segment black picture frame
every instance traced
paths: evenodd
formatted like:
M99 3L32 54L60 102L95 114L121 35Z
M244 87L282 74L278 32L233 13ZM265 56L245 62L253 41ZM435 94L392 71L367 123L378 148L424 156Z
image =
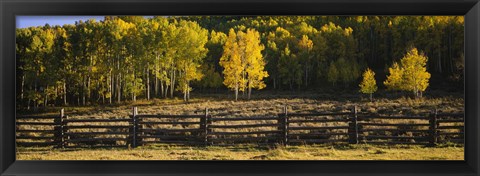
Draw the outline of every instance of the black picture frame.
M291 175L440 175L455 175L474 176L480 174L480 137L479 132L480 122L478 118L479 113L480 55L480 3L476 0L230 0L226 1L218 0L138 0L103 0L99 1L91 0L0 0L1 21L0 72L0 175L140 175ZM465 161L15 161L15 32L15 15L465 15L465 151Z

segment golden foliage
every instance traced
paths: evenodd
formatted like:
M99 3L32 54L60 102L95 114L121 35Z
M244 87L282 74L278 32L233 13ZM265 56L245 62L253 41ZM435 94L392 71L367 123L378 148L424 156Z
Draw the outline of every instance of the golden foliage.
M377 91L378 87L377 87L375 78L375 74L370 68L366 68L368 69L363 73L363 79L360 85L360 92L367 94L372 94Z
M421 96L421 93L426 90L429 84L429 80L431 75L427 70L426 66L428 58L422 53L419 53L416 48L411 48L407 53L400 61L400 67L398 64L394 63L393 67L389 69L390 74L387 79L384 83L389 89L398 90L412 91L416 96Z

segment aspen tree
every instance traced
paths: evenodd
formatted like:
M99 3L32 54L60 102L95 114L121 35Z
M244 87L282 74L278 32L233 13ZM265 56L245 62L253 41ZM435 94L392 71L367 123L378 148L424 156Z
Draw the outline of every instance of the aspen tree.
M367 68L365 72L363 74L363 79L359 86L360 86L360 92L361 92L365 94L369 94L370 100L371 102L373 99L373 93L375 93L376 92L378 88L376 84L375 75L375 73L369 68Z

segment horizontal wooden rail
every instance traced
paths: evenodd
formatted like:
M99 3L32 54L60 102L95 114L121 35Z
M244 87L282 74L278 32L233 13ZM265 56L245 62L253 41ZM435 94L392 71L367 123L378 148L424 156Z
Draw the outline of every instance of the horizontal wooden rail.
M351 112L333 112L331 113L288 113L288 116L291 117L302 117L319 116L334 116L349 115L353 115L353 113ZM278 115L282 115L284 114L280 114Z
M211 135L243 135L260 134L277 134L281 132L282 131L277 130L274 130L270 131L259 131L243 132L214 132L208 133Z
M16 122L16 125L32 125L47 126L54 126L58 124L51 122Z
M441 119L437 120L437 123L464 123L464 120L462 119Z
M405 132L422 133L426 133L430 132L429 130L425 130L409 129L384 129L386 128L378 129L372 129L364 128L361 130L358 131L361 132Z
M211 118L211 121L215 122L218 121L249 121L266 120L278 120L278 118L276 117L240 117L236 118Z
M66 126L63 128L68 129L83 129L88 128L92 129L105 128L128 128L131 126L125 125L107 125L109 126L105 125L81 125L77 126Z
M161 114L155 115L148 115L142 114L144 115L136 115L136 117L141 118L175 118L179 119L186 118L201 118L205 116L201 115L165 115Z
M28 139L39 140L43 140L47 139L52 140L56 138L52 136L16 136L16 139Z
M24 132L35 133L54 133L58 131L54 130L25 130L21 129L23 130L16 130L16 132L20 132L20 133Z
M464 113L440 113L436 115L438 116L436 117L447 117L460 118L464 118Z
M289 120L288 123L319 123L324 122L322 123L329 122L348 122L351 120L349 119L314 119L310 120Z
M292 143L318 143L316 144L325 143L331 143L344 142L348 142L348 139L291 139L287 142Z
M272 137L244 137L240 138L209 138L209 141L216 142L237 142L244 141L242 142L259 141L274 140L278 140L278 138Z
M381 136L375 135L371 135L369 136L365 136L366 139L406 139L423 140L428 140L428 136Z
M436 128L438 129L464 129L464 126L440 126L438 127Z
M402 120L429 120L429 118L424 116L390 116L372 115L359 115L358 119L360 120L377 119L385 119Z
M199 122L149 122L142 121L138 122L138 124L143 125L198 125L201 123Z
M153 129L149 128L151 129L139 129L139 132L159 132L168 133L185 132L200 132L203 130L199 129Z
M464 135L464 133L462 132L445 132L439 131L437 135L439 136L448 135Z
M423 126L427 127L431 124L398 124L388 123L390 124L384 123L358 123L358 125L367 126L391 126L412 127L423 127Z
M16 119L56 119L61 118L57 115L47 115L41 116L25 115L18 115L17 114Z
M92 142L90 141L99 142L116 141L125 141L129 139L125 138L78 138L76 139L71 139L64 141L67 142Z
M347 129L350 127L348 126L324 126L322 127L289 127L289 130L336 130Z
M66 132L63 134L68 135L128 135L131 133L127 132L112 132L114 131L110 132L111 131L107 132Z
M66 119L62 121L66 123L81 122L85 123L90 122L128 122L131 120L129 119Z
M179 134L179 136L167 135L141 135L137 137L142 138L152 138L169 139L200 139L200 136L194 136L184 135L180 136Z
M247 124L245 125L211 125L208 127L213 128L220 128L218 129L223 128L221 129L228 128L245 128L262 127L278 127L278 124Z

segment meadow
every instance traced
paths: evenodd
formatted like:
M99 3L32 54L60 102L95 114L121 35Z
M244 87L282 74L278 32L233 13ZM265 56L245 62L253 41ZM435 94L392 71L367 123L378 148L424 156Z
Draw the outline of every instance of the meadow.
M464 160L464 149L462 145L448 144L435 147L412 146L400 145L391 146L362 144L350 145L311 145L267 147L260 147L248 145L241 145L233 147L218 147L214 146L204 147L157 145L144 146L133 149L111 148L113 149L71 149L67 150L43 148L19 148L17 154L17 160Z
M241 117L258 116L274 116L283 112L283 108L287 106L289 112L296 113L321 112L344 112L351 111L353 106L357 106L360 112L402 115L411 115L425 113L431 113L435 108L443 112L459 112L464 110L464 102L463 93L455 93L440 91L433 91L423 98L413 98L405 94L400 94L396 96L383 92L378 93L373 101L369 101L368 97L348 92L339 92L331 90L324 93L318 93L311 91L294 92L286 91L265 91L255 92L251 100L241 100L235 101L230 93L225 92L213 93L192 93L192 98L186 103L181 98L165 99L158 99L130 101L109 105L68 106L64 107L60 106L56 107L52 106L37 111L21 109L18 114L29 114L48 115L57 114L63 108L66 114L73 118L97 117L100 118L111 118L128 117L132 112L132 107L138 107L139 114L175 114L180 115L203 114L205 109L208 108L210 114L216 116Z

